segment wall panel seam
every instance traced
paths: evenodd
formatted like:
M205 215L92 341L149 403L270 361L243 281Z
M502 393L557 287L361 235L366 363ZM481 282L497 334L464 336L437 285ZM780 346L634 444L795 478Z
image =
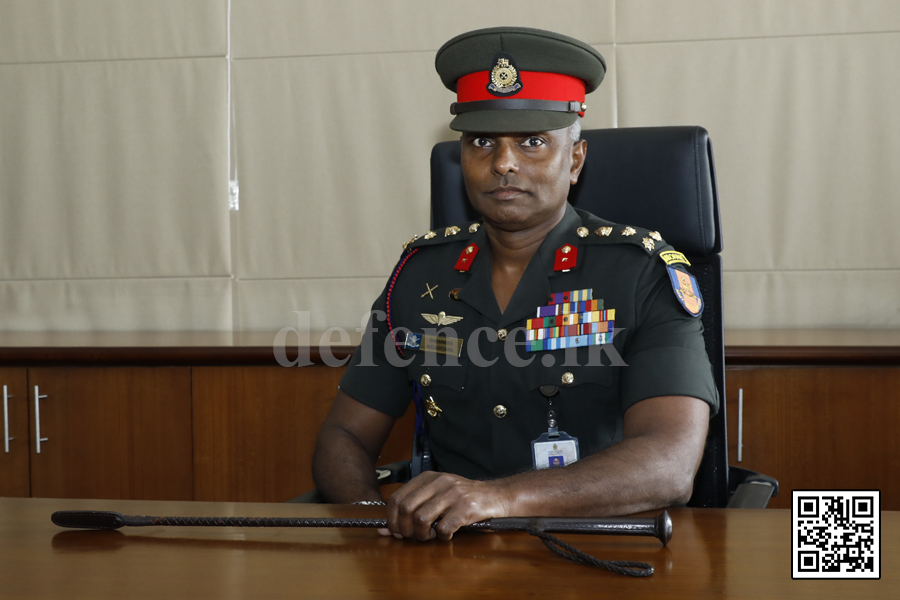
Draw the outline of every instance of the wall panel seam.
M864 36L873 35L887 35L900 33L900 29L893 29L881 31L845 32L825 33L797 34L749 36L745 36L720 38L705 38L669 40L623 42L616 41L616 45L623 46L656 45L666 44L687 43L716 42L758 40L828 37Z
M76 60L42 61L6 62L0 62L0 66L33 65L75 64L105 63L122 62L138 62L159 61L182 60L215 59L225 58L225 54L219 55L208 55L188 56L166 57L128 58L104 59Z
M232 60L236 62L241 61L251 61L277 59L308 58L330 58L334 57L373 56L399 55L406 54L425 54L434 55L439 48L434 49L414 50L375 50L367 52L331 53L320 54L316 53L304 54L273 55L259 56L233 56ZM596 46L608 46L615 44L612 42L584 42L589 45Z
M208 279L213 280L217 279L228 280L232 279L231 275L226 274L222 275L197 275L175 276L132 277L85 277L47 278L23 279L0 279L0 284L11 283L57 282L79 282L102 281L150 281L173 280L202 279Z
M724 269L724 274L733 273L770 273L774 274L781 273L830 273L853 272L896 272L900 273L900 269L896 268L889 268L854 268L832 269L739 269Z
M384 274L386 275L366 276L342 276L336 277L332 276L322 277L281 277L255 278L243 277L236 280L241 282L250 281L256 282L273 281L330 281L353 280L372 279L386 282L391 273Z

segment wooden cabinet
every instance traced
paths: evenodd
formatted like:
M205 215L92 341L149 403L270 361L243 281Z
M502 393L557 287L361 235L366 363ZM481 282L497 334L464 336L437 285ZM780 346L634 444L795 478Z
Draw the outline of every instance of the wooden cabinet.
M791 489L880 489L882 510L900 510L900 481L896 476L900 465L900 367L806 367L774 368L729 368L726 375L729 455L729 463L773 476L779 480L780 494L769 503L772 508L791 508ZM742 430L742 461L738 463L738 393L743 389Z
M312 488L311 457L318 430L329 409L344 367L325 366L319 347L288 348L288 361L301 351L315 364L301 368L275 366L271 333L179 333L0 334L0 386L7 385L11 452L0 446L0 496L22 496L283 502ZM789 508L792 489L881 489L883 510L900 510L900 483L894 475L900 466L900 331L726 331L728 436L730 463L774 476L781 483L781 493L769 506ZM411 408L395 427L382 454L380 465L410 456L414 413ZM737 460L738 389L744 389L742 462ZM40 401L41 454L35 451L34 385L43 397ZM358 336L348 344L328 346L328 357L347 358L359 340Z
M0 401L3 402L0 428L0 497L28 497L30 493L29 472L29 432L26 370L22 368L0 368Z
M32 497L192 500L191 419L191 372L189 367L140 368L136 367L69 367L65 368L28 368L29 411L33 430L30 448L31 493ZM39 453L36 432L39 426L42 440Z
M195 500L263 502L284 502L313 488L311 464L316 435L330 408L340 379L345 369L318 364L299 368L269 367L197 367L193 369L194 496ZM395 426L378 463L379 465L410 458L415 414L412 409Z

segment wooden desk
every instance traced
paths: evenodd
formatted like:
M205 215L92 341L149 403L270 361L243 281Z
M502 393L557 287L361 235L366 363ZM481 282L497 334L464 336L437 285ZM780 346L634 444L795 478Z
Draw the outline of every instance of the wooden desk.
M108 532L63 530L50 523L50 513L63 509L107 509L131 514L229 516L383 516L382 507L88 500L0 499L0 598L192 598L429 598L621 598L894 598L900 581L900 513L882 513L882 580L803 581L791 579L789 510L671 509L675 532L667 549L654 539L567 535L563 538L598 558L650 562L657 572L647 579L630 578L564 561L527 534L459 534L451 543L424 543L380 537L374 530L324 529L129 528Z

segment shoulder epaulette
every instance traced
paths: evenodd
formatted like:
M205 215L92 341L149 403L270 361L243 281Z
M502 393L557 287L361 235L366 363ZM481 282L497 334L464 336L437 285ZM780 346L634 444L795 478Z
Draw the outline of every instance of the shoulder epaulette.
M461 241L467 240L475 234L482 225L478 222L472 222L459 225L455 225L440 229L427 232L421 236L416 235L411 239L403 244L404 250L410 250L416 248L433 245L437 245L450 242Z
M653 256L661 251L670 249L659 232L632 226L615 224L597 219L594 223L583 223L590 226L579 227L578 235L583 238L582 242L586 244L629 244L642 248L648 256Z

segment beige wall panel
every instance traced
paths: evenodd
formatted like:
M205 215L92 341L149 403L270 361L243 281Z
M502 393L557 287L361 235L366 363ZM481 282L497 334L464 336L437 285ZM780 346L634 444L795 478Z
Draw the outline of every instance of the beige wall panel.
M900 221L900 202L896 201L900 178L900 113L896 109L896 98L900 97L900 72L893 57L900 53L899 34L858 35L618 46L619 126L699 124L709 129L714 144L724 230L726 270L771 270L881 268L893 269L900 265L900 245L893 242L893 226Z
M237 275L242 278L385 276L400 256L402 243L426 230L429 220L429 153L433 143L457 137L446 125L453 96L429 70L432 53L396 54L236 61L233 67L241 193L240 228Z
M371 53L437 50L447 40L468 30L505 25L534 27L556 31L593 44L614 42L615 0L561 0L551 3L543 0L458 0L452 3L414 0L308 0L232 0L232 47L235 58ZM419 72L421 78L434 71Z
M806 35L821 34L900 31L900 2L894 0L622 0L616 0L616 43L624 43Z
M900 294L900 270L817 271L767 272L726 272L724 280L725 328L900 328L900 304L896 301Z
M387 279L386 275L382 277L335 279L296 279L237 281L236 330L268 330L275 332L284 327L302 328L307 323L312 330L323 330L329 327L343 327L350 331L360 328L363 319L367 317L373 303L383 290ZM293 311L302 311L303 315L298 315Z
M227 0L12 0L3 0L0 4L0 63L107 60L119 59L224 56L226 49L226 14Z
M230 330L232 326L232 280L228 278L171 278L167 279L128 279L60 280L0 282L0 331L133 331Z
M226 84L224 59L197 59L0 65L0 195L0 279L36 279L228 275L230 271L229 227L227 199Z
M434 143L459 138L449 127L449 105L456 97L442 87L431 66L433 52L235 61L234 66L238 158L241 192L237 275L242 279L386 276L399 257L403 242L427 229L430 216L429 154ZM585 126L609 127L615 124L615 86L605 84L591 98ZM614 70L615 58L612 46L598 46Z
M586 103L588 107L582 125L583 129L613 128L617 126L617 64L616 45L592 45L595 49L599 51L604 58L607 66L607 71L603 81L598 89L586 96Z

